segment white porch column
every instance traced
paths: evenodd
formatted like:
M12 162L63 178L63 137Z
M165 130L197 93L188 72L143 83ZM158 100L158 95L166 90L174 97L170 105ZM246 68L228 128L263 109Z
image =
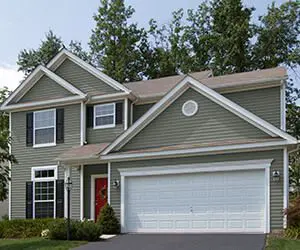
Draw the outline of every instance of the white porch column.
M68 205L68 201L67 192L66 185L64 188L64 217L67 218ZM71 167L69 166L64 166L64 182L65 184L68 180L68 178L69 176L71 180ZM70 205L71 207L71 204ZM72 212L72 209L71 210ZM70 216L71 218L71 215Z
M80 168L80 220L83 220L84 218L84 165L81 165Z

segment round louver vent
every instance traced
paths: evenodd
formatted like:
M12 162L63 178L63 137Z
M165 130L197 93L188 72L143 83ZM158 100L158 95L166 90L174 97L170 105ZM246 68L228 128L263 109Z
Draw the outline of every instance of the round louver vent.
M182 113L186 116L192 116L196 114L198 110L198 105L195 101L191 100L187 101L183 104L182 109Z

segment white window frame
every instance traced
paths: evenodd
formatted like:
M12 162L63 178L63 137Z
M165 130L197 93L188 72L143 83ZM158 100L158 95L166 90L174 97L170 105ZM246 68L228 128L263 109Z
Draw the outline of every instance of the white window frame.
M93 112L94 112L93 121L93 128L95 129L112 128L116 126L116 103L104 103L106 104L102 104L94 105ZM113 107L113 113L112 113L108 115L96 115L96 111L97 107L109 106L112 105ZM113 122L112 124L102 125L96 125L96 118L101 117L112 116L113 114Z
M33 147L37 148L40 147L56 146L56 109L49 109L45 110L37 111L33 112ZM54 126L49 126L40 128L37 129L53 128L52 127L54 128L54 141L50 143L46 143L38 144L35 143L35 129L36 131L35 124L35 116L37 113L48 112L51 111L55 112L54 113Z
M31 169L31 179L33 183L33 217L35 220L35 203L38 202L54 202L54 205L53 218L56 218L56 189L57 171L57 165L52 165L54 166L33 167ZM54 183L54 199L52 200L35 201L35 183L38 182L50 182L48 181L53 181ZM52 177L48 177L36 178L35 176L35 172L41 170L54 170L54 176Z

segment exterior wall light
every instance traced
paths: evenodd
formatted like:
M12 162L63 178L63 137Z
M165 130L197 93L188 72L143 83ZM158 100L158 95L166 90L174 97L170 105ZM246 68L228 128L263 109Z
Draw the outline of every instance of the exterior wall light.
M118 189L120 186L120 181L116 179L115 179L112 184L112 186L116 189Z
M279 182L280 178L280 172L278 171L273 171L272 174L272 178L274 182Z

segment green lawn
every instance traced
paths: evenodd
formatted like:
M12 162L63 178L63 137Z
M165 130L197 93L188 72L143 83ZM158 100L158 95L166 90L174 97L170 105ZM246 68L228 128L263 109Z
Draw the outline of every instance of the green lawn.
M74 248L84 244L86 244L86 242L80 241L61 241L47 240L40 238L34 238L30 239L6 239L0 240L0 249L11 250L42 250L47 250L51 249L58 250L65 250Z
M300 240L291 240L282 238L278 238L270 237L268 240L268 248L267 246L266 250L295 250L300 249Z

